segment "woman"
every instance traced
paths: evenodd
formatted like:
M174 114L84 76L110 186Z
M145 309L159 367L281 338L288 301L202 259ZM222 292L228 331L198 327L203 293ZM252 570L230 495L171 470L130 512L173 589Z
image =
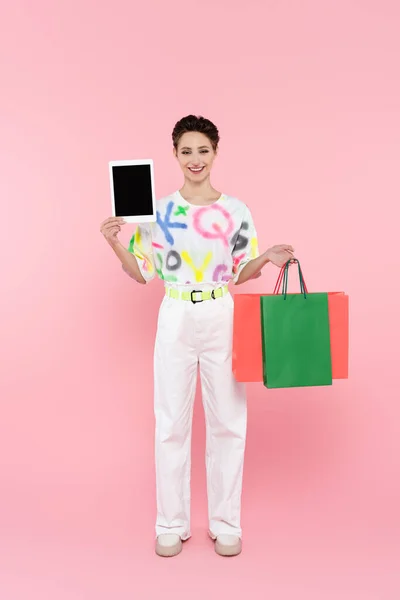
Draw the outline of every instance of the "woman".
M206 453L209 529L217 554L233 557L241 552L242 531L240 521L242 479L246 432L246 399L244 385L235 381L232 372L232 343L233 301L228 289L229 280L239 285L258 276L268 261L281 268L294 255L291 245L274 246L259 256L256 232L250 211L242 201L214 189L209 178L218 149L219 134L215 125L207 119L191 115L179 120L173 131L173 152L184 174L184 184L180 190L157 201L157 223L138 226L128 251L117 239L124 222L123 218L109 218L102 223L101 231L120 260L125 271L139 283L146 284L157 274L164 282L166 293L160 308L154 356L155 410L156 429L155 442L157 497L156 551L159 556L174 556L182 550L182 542L190 537L190 462L192 418L198 366L200 371L207 434Z

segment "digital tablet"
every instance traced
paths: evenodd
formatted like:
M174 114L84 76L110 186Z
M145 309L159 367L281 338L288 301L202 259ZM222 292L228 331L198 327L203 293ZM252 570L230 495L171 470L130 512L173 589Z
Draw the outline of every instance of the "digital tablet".
M123 217L126 222L133 223L156 222L156 204L154 184L154 167L152 158L145 160L131 160L109 161L109 167L112 207L112 216Z

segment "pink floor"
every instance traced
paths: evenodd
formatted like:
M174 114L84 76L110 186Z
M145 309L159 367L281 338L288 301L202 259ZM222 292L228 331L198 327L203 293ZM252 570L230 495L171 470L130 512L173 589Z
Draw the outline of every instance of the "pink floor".
M111 477L109 467L96 465L102 472L83 473L83 468L61 478L53 474L51 481L27 481L14 486L12 494L1 498L0 583L0 600L117 600L189 597L194 598L310 599L314 600L398 600L400 596L400 537L395 497L396 481L391 488L373 479L353 462L345 464L340 456L328 452L322 441L327 440L329 428L324 428L322 422L316 423L321 436L311 434L304 426L308 418L305 412L292 410L292 425L283 410L266 406L262 415L266 438L263 443L255 437L259 423L251 414L243 502L244 547L241 556L228 559L217 556L207 533L205 478L203 462L203 430L200 407L197 403L195 415L193 474L193 536L184 546L182 554L172 559L158 558L154 552L153 527L154 511L153 476L151 460L119 455ZM319 421L316 409L313 416Z

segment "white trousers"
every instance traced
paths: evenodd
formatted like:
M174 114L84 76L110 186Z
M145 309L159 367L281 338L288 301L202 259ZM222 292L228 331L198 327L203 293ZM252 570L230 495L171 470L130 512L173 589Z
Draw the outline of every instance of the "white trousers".
M156 536L166 533L176 533L184 540L191 536L190 509L191 440L193 411L198 369L200 370L203 404L205 412L206 432L206 463L209 525L209 533L213 539L222 533L243 536L240 523L242 480L247 420L245 385L235 381L232 371L232 347L233 299L229 293L223 297L196 303L164 297L160 307L154 357L155 393L155 418L156 422L155 445L157 500ZM171 285L179 290L208 290L217 287L196 284L191 287Z

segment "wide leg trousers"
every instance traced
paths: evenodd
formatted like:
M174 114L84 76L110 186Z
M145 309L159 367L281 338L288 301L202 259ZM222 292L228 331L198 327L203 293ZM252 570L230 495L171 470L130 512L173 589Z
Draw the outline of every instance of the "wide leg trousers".
M209 532L213 538L221 534L232 534L242 536L240 521L243 467L245 448L247 417L245 389L244 384L236 382L232 372L232 348L233 300L229 293L223 297L196 303L164 297L160 308L154 355L155 396L154 405L156 426L155 439L157 506L156 535L167 533L176 533L184 540L191 536L190 508L191 440L193 411L198 369L200 374L206 425L206 460ZM196 284L196 289L208 290L214 287Z

